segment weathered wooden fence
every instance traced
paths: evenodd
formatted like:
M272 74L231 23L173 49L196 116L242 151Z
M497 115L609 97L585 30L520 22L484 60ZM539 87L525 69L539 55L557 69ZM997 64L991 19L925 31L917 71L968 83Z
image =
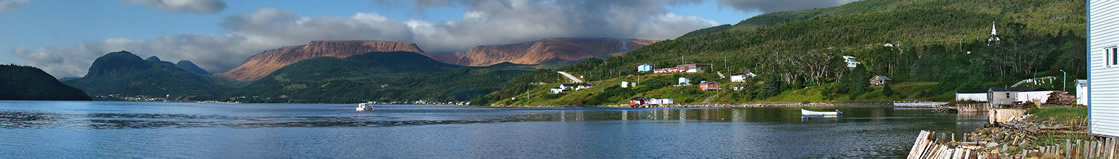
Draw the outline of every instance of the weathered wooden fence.
M1113 138L1104 138L1095 141L1067 140L1065 144L1038 147L1037 149L1030 150L1026 150L1027 153L1040 153L1049 154L1057 156L1061 156L1064 158L1097 158L1112 159L1119 158L1119 150L1117 146L1117 139Z
M1119 159L1119 139L1113 138L1102 138L1093 141L1073 140L1067 140L1065 144L1045 146L1041 146L1034 149L1027 149L1016 155L1009 156L978 151L967 148L945 144L949 140L954 140L954 134L950 139L946 136L942 135L938 137L935 132L927 131L921 131L916 140L907 157L910 159L969 159L992 158L1026 158L1029 156L1036 157L1049 155L1064 158L1088 158Z

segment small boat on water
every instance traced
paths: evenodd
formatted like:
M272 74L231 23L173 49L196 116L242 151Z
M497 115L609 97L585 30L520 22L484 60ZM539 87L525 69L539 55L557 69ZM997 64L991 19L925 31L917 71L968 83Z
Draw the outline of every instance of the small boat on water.
M834 118L839 116L837 115L843 113L837 110L833 112L832 112L813 111L809 110L801 109L802 114L802 118Z
M370 102L371 103L360 103L356 109L356 111L372 111L374 110L372 106L374 104Z

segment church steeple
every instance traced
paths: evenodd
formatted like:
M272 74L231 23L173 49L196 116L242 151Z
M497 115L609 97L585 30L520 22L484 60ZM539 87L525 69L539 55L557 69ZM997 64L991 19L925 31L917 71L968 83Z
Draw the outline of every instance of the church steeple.
M996 27L994 23L993 21L992 26L991 36L997 36L997 32Z
M997 44L1000 42L1000 38L998 37L996 27L994 22L992 22L992 27L991 34L988 40L988 46L991 46L992 43Z

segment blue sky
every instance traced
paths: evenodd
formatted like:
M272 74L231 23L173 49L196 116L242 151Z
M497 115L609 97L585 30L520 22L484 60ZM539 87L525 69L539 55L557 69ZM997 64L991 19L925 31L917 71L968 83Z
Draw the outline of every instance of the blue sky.
M105 53L118 50L129 50L141 56L157 55L166 61L191 60L212 72L222 72L237 64L245 58L265 49L305 43L310 40L377 40L414 41L426 50L455 51L475 45L513 42L547 38L598 36L621 38L669 39L689 31L720 24L732 24L762 13L764 5L780 5L780 1L754 2L711 0L590 1L578 4L564 4L571 1L526 1L512 0L470 1L437 0L451 5L420 5L421 1L336 0L328 1L274 0L261 1L187 0L95 0L91 1L49 0L0 0L0 48L0 63L13 63L39 67L56 76L81 76L93 59ZM554 23L540 18L568 19ZM477 33L493 31L508 33L504 35ZM585 14L565 15L579 12L589 12ZM227 56L213 59L207 56ZM341 27L354 24L369 25ZM518 28L502 28L506 26L518 26ZM386 32L377 35L370 32ZM398 34L392 32L411 32Z

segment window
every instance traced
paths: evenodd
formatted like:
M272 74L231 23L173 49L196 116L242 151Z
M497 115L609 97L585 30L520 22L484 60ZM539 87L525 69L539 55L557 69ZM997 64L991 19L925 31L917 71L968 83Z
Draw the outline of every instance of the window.
M1119 47L1113 47L1112 45L1111 50L1111 66L1119 65Z
M1113 46L1104 49L1105 51L1105 67L1111 67L1119 65L1119 47Z
M1006 97L1006 98L1010 98L1010 93L1005 93Z

